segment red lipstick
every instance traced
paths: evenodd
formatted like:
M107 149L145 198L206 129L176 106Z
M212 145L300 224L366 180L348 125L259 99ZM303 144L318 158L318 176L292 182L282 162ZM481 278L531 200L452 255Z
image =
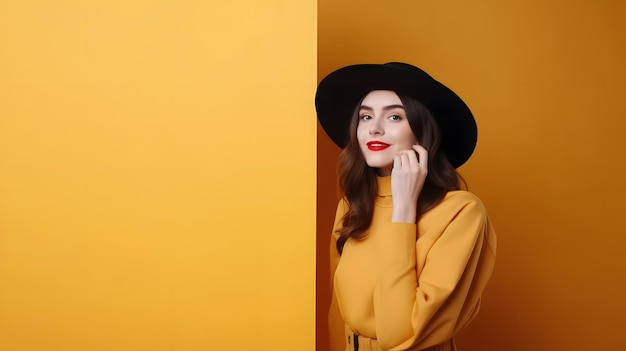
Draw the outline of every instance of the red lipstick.
M381 151L386 149L391 145L380 141L371 141L366 144L369 150L374 151Z

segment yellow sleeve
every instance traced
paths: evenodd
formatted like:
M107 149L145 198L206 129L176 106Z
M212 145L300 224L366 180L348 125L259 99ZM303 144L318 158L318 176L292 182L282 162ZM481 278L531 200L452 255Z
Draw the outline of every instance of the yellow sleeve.
M416 249L415 234L410 232L410 228L396 223L389 223L395 226L381 242L381 273L374 291L374 304L378 342L384 350L403 350L413 346L420 349L441 343L451 338L476 315L482 291L493 269L495 258L495 238L484 207L478 198L466 192L441 203L425 215L428 221L442 227L435 235L419 238L421 248ZM417 257L422 254L426 257Z
M330 349L332 351L341 351L345 350L344 331L345 323L341 316L333 286L334 286L334 274L340 259L336 246L338 235L336 231L341 228L342 219L347 210L347 203L342 199L338 204L334 223L333 232L331 233L330 248L330 284L332 296L330 308L328 316L328 321Z

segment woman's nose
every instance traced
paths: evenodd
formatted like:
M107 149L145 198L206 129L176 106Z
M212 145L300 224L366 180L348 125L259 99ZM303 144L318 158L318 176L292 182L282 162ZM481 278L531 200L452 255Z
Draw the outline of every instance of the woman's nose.
M370 123L370 127L369 131L370 135L380 135L384 134L384 130L378 120L373 120L371 124Z

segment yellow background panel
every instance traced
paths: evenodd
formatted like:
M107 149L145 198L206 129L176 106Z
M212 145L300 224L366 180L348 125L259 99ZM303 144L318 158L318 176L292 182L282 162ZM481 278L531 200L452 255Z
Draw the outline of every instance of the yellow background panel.
M316 67L316 3L312 1L285 2L145 1L31 1L0 4L0 336L0 350L189 350L314 349L315 114L312 107Z

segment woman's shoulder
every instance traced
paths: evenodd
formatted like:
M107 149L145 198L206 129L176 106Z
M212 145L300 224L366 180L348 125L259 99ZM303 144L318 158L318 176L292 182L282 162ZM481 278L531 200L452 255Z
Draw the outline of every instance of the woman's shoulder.
M438 212L457 213L463 211L465 212L480 213L486 214L486 209L484 204L478 196L466 190L454 190L447 193L440 203L433 207L430 212Z
M420 237L428 237L435 241L444 232L450 228L452 223L457 223L453 228L460 229L465 233L469 233L473 232L477 235L483 232L486 223L489 223L488 215L485 206L478 196L468 191L463 190L449 191L442 201L425 213L420 219L418 224L419 226ZM470 229L475 228L475 230Z
M349 209L349 204L346 198L345 197L341 197L343 198L340 198L337 204L337 208L336 210L337 214L345 214Z
M446 194L442 202L444 201L455 202L477 203L482 204L482 202L478 196L466 190L454 190L446 193Z

